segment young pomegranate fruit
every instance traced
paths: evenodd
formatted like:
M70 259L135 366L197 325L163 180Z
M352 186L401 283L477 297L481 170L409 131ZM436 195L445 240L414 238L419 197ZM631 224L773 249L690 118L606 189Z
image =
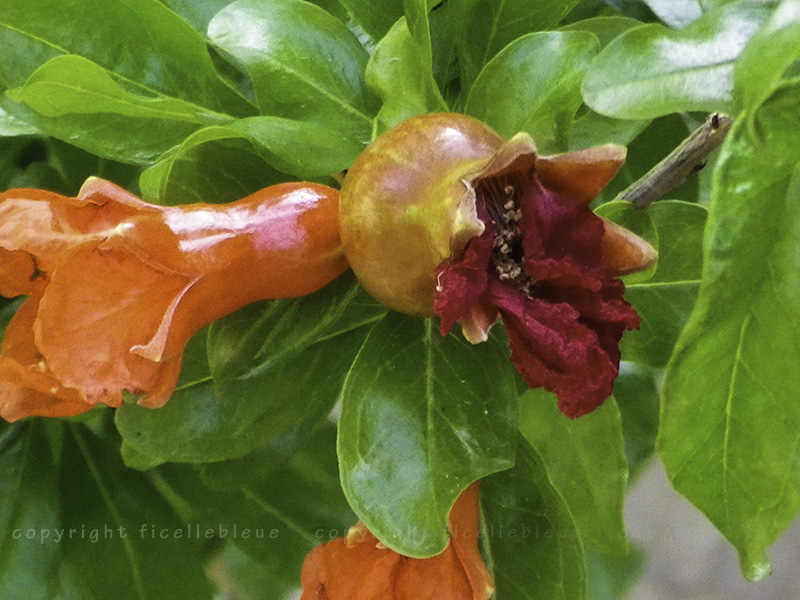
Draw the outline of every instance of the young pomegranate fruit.
M473 343L485 341L493 324L501 317L509 336L513 362L530 387L543 387L557 394L561 411L574 418L593 410L609 397L619 364L618 344L624 330L639 327L639 317L623 298L624 286L617 276L648 268L657 259L654 249L640 237L593 214L587 205L615 175L625 158L625 147L608 145L552 156L538 156L533 140L523 132L506 141L481 122L459 113L425 114L406 120L377 138L354 163L344 179L340 200L341 234L344 253L363 287L379 301L398 311L417 316L440 316L443 336L458 322L466 338Z

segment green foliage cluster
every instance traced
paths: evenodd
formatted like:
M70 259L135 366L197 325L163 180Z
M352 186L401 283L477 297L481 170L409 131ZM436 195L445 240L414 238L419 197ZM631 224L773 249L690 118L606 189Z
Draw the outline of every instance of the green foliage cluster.
M640 563L627 544L621 512L628 481L657 450L676 489L702 510L739 551L744 576L757 580L769 570L766 550L800 509L800 369L800 0L443 0L105 0L4 0L0 17L0 186L46 188L73 195L87 175L103 175L157 203L228 202L275 182L302 179L330 183L378 133L417 113L452 110L475 115L506 136L526 130L545 154L611 142L629 146L629 162L604 195L597 212L644 235L661 253L657 268L628 278L626 296L643 317L642 328L623 337L623 365L613 398L593 414L569 422L545 391L522 391L500 329L487 344L471 347L457 333L441 338L435 322L393 314L371 300L348 274L312 297L255 304L212 325L192 339L177 392L165 407L153 411L128 403L116 412L98 409L81 418L0 424L0 598L201 599L216 593L210 581L237 580L251 598L279 599L296 587L304 554L360 518L391 548L415 557L436 555L447 542L446 516L465 485L481 477L484 548L496 578L498 600L618 598ZM609 199L656 163L711 111L727 111L736 123L718 157L695 179L644 211ZM0 300L0 331L19 303ZM328 416L340 402L336 426Z

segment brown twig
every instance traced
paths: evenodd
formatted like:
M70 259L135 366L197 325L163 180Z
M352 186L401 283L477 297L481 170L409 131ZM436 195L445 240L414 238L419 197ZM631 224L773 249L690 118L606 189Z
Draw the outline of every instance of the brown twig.
M618 195L616 200L630 201L638 208L643 208L662 197L686 181L689 176L703 167L709 154L723 142L733 122L733 118L721 113L715 113L710 115L702 125L693 132L672 152L641 178Z

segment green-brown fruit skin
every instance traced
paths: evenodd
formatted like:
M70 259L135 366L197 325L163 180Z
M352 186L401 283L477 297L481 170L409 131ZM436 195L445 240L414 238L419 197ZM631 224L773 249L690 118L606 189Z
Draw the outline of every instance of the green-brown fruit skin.
M418 316L434 316L433 307L436 271L439 264L460 254L469 239L482 231L474 215L474 195L470 183L505 141L483 123L465 115L449 113L431 113L408 119L378 137L356 160L344 178L340 201L340 221L343 250L358 280L374 298L394 310Z

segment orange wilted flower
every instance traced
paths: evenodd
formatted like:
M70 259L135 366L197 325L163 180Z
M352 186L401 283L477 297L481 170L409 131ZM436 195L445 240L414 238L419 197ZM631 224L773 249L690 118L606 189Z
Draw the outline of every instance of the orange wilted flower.
M303 593L300 600L488 600L494 592L493 580L480 554L478 546L478 515L479 481L466 489L457 500L450 513L451 542L440 555L424 559L408 558L385 547L360 523L350 529L346 538L340 538L316 547L306 558L302 571Z
M318 184L290 183L272 186L231 204L198 204L170 207L149 204L107 181L91 177L75 199L36 189L16 189L0 194L0 294L8 297L29 296L14 316L0 345L0 416L11 422L29 415L73 416L101 403L116 407L121 404L123 391L144 395L139 404L155 408L166 403L176 384L186 343L203 326L257 300L302 296L322 287L348 268L340 248L338 225L338 191Z

